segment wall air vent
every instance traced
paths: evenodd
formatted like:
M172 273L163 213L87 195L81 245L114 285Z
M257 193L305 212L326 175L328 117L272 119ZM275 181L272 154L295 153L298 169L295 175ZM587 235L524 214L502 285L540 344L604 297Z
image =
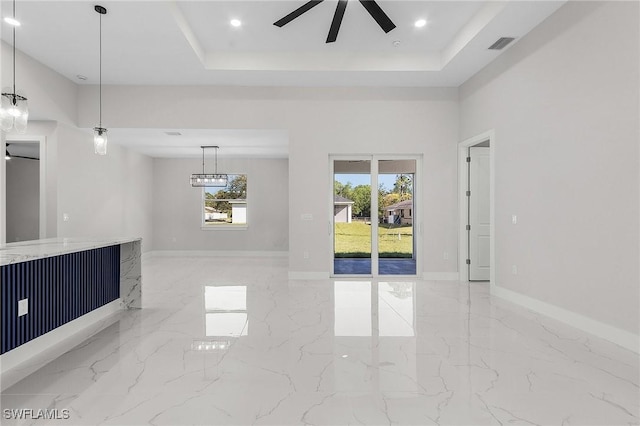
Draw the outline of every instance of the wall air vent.
M166 135L171 136L179 136L183 135L179 132L175 131L169 131L165 132Z
M500 37L496 42L491 45L488 49L493 50L501 50L513 41L516 39L512 37Z

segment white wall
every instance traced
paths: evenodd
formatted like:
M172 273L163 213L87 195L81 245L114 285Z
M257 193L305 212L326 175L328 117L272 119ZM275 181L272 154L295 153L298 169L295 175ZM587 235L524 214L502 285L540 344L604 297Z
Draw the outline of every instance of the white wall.
M80 130L74 127L61 124L58 127L58 237L107 237L120 236L143 237L143 251L148 251L153 246L151 216L152 207L153 167L152 159L114 144L109 144L107 156L99 156L94 153L92 132ZM68 221L62 220L65 213L70 217Z
M39 239L39 222L40 212L39 208L40 188L40 168L39 161L14 157L6 163L6 177L7 181L6 192L7 199L6 220L7 242L26 241Z
M495 128L495 168L496 182L495 203L496 285L635 334L639 334L639 164L639 38L637 2L568 2L565 6L460 88L461 140ZM511 225L511 214L518 214L518 225ZM518 275L512 275L512 265L517 265Z
M19 51L17 51L18 88L25 91L29 100L30 117L28 135L44 136L46 140L47 196L47 237L101 237L128 236L143 237L143 251L149 251L153 245L151 219L152 201L150 188L153 184L153 166L152 159L111 142L107 157L94 155L91 132L77 128L78 88L76 84ZM11 78L11 46L2 42L2 85L8 85ZM4 223L6 204L4 191L0 191L1 209ZM62 221L63 213L69 213L69 222ZM93 97L95 105L95 92L90 92ZM0 168L0 178L4 172ZM94 127L95 123L85 127Z
M457 260L451 254L457 251L456 155L458 136L458 89L306 89L284 88L107 86L103 88L103 111L113 127L240 129L285 129L289 135L289 263L291 272L329 273L332 253L328 230L333 211L328 192L330 187L329 154L424 154L423 176L419 184L425 208L419 222L424 225L424 269L428 272L457 272ZM79 94L79 124L89 127L96 112L92 87L82 87ZM311 213L314 221L301 221L302 213ZM309 258L304 260L303 251L309 251ZM443 258L445 250L450 254L448 261Z
M78 85L20 51L16 50L16 86L18 90L22 90L28 99L29 110L30 114L29 120L55 120L70 124L76 122L77 114L77 99ZM13 73L12 68L13 63L12 56L12 46L2 41L1 45L2 49L1 74L2 87L11 86Z
M202 163L200 159L153 159L154 182L153 187L153 218L154 250L252 251L287 251L289 240L289 216L288 163L287 159L227 158L219 158L218 171L231 174L247 174L248 226L246 230L202 230L202 188L192 188L189 183L189 176L193 173L201 172Z

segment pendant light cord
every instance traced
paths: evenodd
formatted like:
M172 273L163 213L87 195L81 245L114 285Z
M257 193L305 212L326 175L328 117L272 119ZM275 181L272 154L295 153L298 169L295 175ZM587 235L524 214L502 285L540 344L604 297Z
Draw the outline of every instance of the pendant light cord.
M101 120L102 116L102 14L100 14L99 23L99 127L102 128L102 124Z
M217 170L218 154L218 147L216 147L215 150L215 165L214 174L218 175L217 174Z
M14 95L12 100L14 105L16 105L16 85L15 81L16 73L16 28L14 24L12 32L13 36L13 95ZM17 1L13 0L13 18L15 22L16 16L16 2Z

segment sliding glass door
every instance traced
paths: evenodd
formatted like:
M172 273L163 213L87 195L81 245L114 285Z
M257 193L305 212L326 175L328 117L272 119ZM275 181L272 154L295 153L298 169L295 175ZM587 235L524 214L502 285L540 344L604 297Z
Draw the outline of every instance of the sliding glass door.
M337 157L332 159L332 214L333 274L349 276L403 275L414 276L417 270L416 241L414 234L415 203L414 199L417 162L416 158L398 159L371 156L367 157Z
M376 223L378 227L378 270L380 275L416 275L416 264L414 230L414 192L416 165L416 160L383 160L378 160L378 219Z
M371 198L371 160L334 160L333 198L334 273L344 275L372 275L372 232L371 223L372 219Z

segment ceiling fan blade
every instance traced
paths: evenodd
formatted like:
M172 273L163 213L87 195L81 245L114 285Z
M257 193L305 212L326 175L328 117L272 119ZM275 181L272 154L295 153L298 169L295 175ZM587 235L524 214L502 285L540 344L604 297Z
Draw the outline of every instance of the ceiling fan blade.
M348 2L348 0L339 0L332 22L327 38L326 43L331 43L336 41L341 24Z
M360 2L369 13L383 30L386 34L395 28L396 26L381 8L375 0L360 0Z
M300 7L279 20L274 23L275 26L281 27L285 25L290 22L319 4L325 0L311 0L306 3Z

